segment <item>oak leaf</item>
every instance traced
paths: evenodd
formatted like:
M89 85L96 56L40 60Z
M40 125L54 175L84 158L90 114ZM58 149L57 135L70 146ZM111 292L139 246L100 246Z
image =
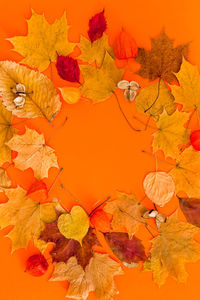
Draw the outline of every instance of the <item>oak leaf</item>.
M177 159L175 168L172 169L169 174L172 176L175 184L175 189L176 193L180 191L185 191L183 192L187 193L188 197L199 197L200 191L200 152L193 150L192 146L190 146L190 147L186 149L181 153Z
M5 169L1 168L0 169L0 192L3 192L5 188L6 189L11 187L11 182L10 178L9 178L7 173Z
M154 133L153 147L154 153L158 150L162 150L167 158L169 155L170 157L175 158L179 155L180 151L177 146L188 144L190 137L190 130L189 130L183 126L186 124L188 120L188 114L182 112L176 111L170 116L165 112L163 112L156 124L159 130Z
M95 291L98 300L111 300L117 292L117 290L115 286L113 277L116 275L119 275L123 273L120 265L106 254L95 253L93 259L92 257L89 264L86 268L85 271L78 265L75 257L71 257L66 264L62 262L55 265L55 269L50 280L55 281L68 280L70 284L67 293L67 297L78 299L86 299L88 296L90 291Z
M113 58L109 55L107 51L106 51L104 59L102 64L100 68L96 68L92 66L88 65L81 65L80 67L84 78L84 82L82 86L81 87L82 95L93 100L93 103L95 103L106 100L108 98L112 95L117 85L117 84L121 79L124 71L120 69L118 69Z
M153 278L156 283L160 286L165 283L166 278L170 275L176 279L180 282L185 282L187 278L187 273L184 266L185 262L195 262L200 259L200 246L193 238L194 234L198 232L198 228L190 224L179 221L175 213L167 219L167 223L162 223L159 232L159 236L155 237L152 241L152 247L150 253L150 261L146 264L146 269L153 271Z
M144 88L140 91L136 98L136 107L139 112L146 113L155 118L155 119L159 119L159 115L163 113L164 109L165 109L168 115L172 115L176 109L176 105L174 101L174 97L173 96L165 84L163 80L159 80L158 82L154 84Z
M14 135L13 137L7 144L10 148L10 149L18 152L17 156L14 160L15 166L21 170L26 170L24 169L32 168L34 172L35 177L39 179L46 177L48 177L48 172L51 167L58 167L57 158L55 154L53 149L45 144L45 140L43 134L39 134L34 130L27 128L25 134L21 135Z
M84 238L88 231L89 227L89 220L88 216L82 207L78 206L74 206L71 210L71 212L67 214L62 214L59 216L57 224L60 232L67 238L69 239L73 239L77 241L81 244L82 244L82 239Z
M14 227L8 235L8 236L12 241L12 249L13 251L20 248L25 248L31 238L35 239L39 238L41 231L44 230L45 224L48 223L54 222L57 216L54 208L55 204L51 203L40 204L30 199L26 195L26 191L19 187L15 189L8 189L4 191L9 200L5 203L0 204L0 225L2 228L10 225L14 225Z
M158 78L161 78L169 83L174 82L178 82L175 73L179 71L182 61L182 57L187 55L188 49L188 45L182 45L175 47L173 45L173 41L166 35L163 30L160 35L156 38L151 38L152 47L151 45L151 50L147 50L139 47L137 56L136 61L141 64L141 69L137 73L141 76L145 78L149 78L150 80L154 80Z
M184 198L178 197L180 206L181 209L188 222L198 227L200 227L200 199L198 198Z
M143 186L146 194L150 200L156 204L157 204L162 207L163 206L170 201L174 194L175 190L175 185L172 176L168 174L165 172L150 172L152 173L147 174L143 182Z
M9 148L6 144L12 137L13 135L16 130L12 127L11 122L12 118L12 114L6 109L0 101L0 164L1 166L4 162L12 160L11 159L11 152Z
M181 66L180 71L175 75L178 79L180 85L178 86L172 86L172 92L175 98L176 102L182 104L183 106L183 110L188 111L193 109L197 109L199 116L200 114L200 78L197 66L194 66L185 60L184 60Z
M107 203L104 208L104 211L113 215L112 224L111 222L112 228L113 230L117 232L123 232L127 231L129 235L130 240L131 239L138 229L140 224L145 224L144 220L142 216L146 209L141 205L138 203L134 195L128 195L124 193L118 193L117 198L116 200Z
M61 18L56 20L54 24L49 24L45 19L44 15L39 15L32 11L32 15L28 23L28 36L18 36L8 39L13 44L14 48L13 50L19 53L24 57L21 62L30 66L34 68L38 68L40 72L44 71L48 67L51 62L56 62L57 58L57 55L67 55L73 51L74 44L68 41L68 26L65 12Z
M85 37L81 36L81 38L79 46L81 51L81 55L79 57L82 61L87 62L90 64L94 62L96 62L98 66L101 66L105 56L106 52L107 52L112 56L110 57L114 57L113 49L108 43L108 36L105 34L103 34L103 36L92 43L87 39Z

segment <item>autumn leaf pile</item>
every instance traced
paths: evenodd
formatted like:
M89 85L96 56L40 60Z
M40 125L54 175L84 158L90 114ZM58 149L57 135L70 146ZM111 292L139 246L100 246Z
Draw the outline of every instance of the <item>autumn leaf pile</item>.
M159 286L165 283L166 277L171 276L181 282L185 282L187 277L185 263L200 260L200 244L194 239L200 225L200 134L191 134L190 123L194 115L200 115L200 76L197 68L188 61L188 44L176 46L163 30L157 37L151 39L151 49L139 48L131 35L123 29L116 38L114 44L110 45L106 32L107 22L103 11L92 17L89 21L88 37L81 36L78 44L70 42L68 38L68 24L65 14L50 25L43 15L39 15L33 11L28 24L28 32L26 36L17 36L9 39L15 50L23 57L20 63L9 61L0 61L0 192L6 195L8 201L0 204L0 227L13 226L8 235L12 242L12 251L22 248L26 248L31 240L41 253L46 255L51 244L50 254L54 270L50 277L50 281L68 281L67 297L78 299L86 299L90 292L95 292L98 300L112 299L118 293L113 277L124 273L129 268L140 266L143 271L152 271L154 280ZM48 201L48 191L43 179L48 177L49 169L53 167L61 170L54 149L49 146L43 134L39 134L36 130L26 127L24 134L19 134L13 123L13 117L27 119L42 117L52 125L55 117L59 114L63 101L73 105L82 98L89 98L94 104L103 101L113 96L116 100L127 124L127 130L140 131L127 117L120 104L124 101L134 102L138 113L139 123L145 123L145 130L154 128L152 150L155 155L160 149L166 160L170 157L171 169L168 173L163 171L154 171L144 176L143 187L146 197L152 201L152 208L147 208L133 195L117 192L114 199L107 198L104 203L89 213L78 202L71 209L65 208L59 199ZM11 165L23 171L31 167L36 181L27 192L21 186L13 187L7 171ZM159 210L175 197L179 198L180 209L185 217L185 221L180 221L178 211L169 216ZM153 236L150 240L151 246L148 254L137 234L141 226ZM130 60L139 66L135 74L139 82L126 80L126 74ZM52 66L61 78L67 82L65 87L54 87ZM73 53L77 47L81 53L77 56ZM49 77L43 74L47 69L51 71ZM143 79L148 79L148 84L142 87ZM125 67L119 67L119 61L123 61ZM120 94L123 89L124 97Z

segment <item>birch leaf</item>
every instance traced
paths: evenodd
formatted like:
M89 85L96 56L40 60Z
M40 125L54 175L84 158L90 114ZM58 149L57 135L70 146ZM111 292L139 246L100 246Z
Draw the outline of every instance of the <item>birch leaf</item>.
M11 150L17 151L18 153L17 157L14 160L15 166L21 170L25 170L29 168L33 169L35 177L41 179L48 176L48 172L51 167L58 167L57 158L55 153L53 149L45 144L45 140L43 135L38 133L34 130L27 128L25 134L21 135L14 135L12 139L7 143Z
M84 65L80 66L81 71L84 78L84 82L81 88L82 94L85 97L92 99L94 104L95 103L100 102L105 100L110 97L113 93L117 85L117 84L121 79L124 71L120 69L119 70L115 64L115 62L110 55L106 51L105 56L103 62L100 68L96 68L92 66L88 65Z
M32 15L28 23L28 32L27 36L19 36L8 39L14 46L13 50L21 54L24 58L21 62L30 66L34 68L38 68L40 72L44 71L48 66L52 62L56 62L57 58L57 55L67 55L73 51L74 44L68 41L68 31L69 27L66 18L65 12L62 17L54 22L54 24L49 24L43 15L39 15L32 11Z
M14 227L8 235L8 236L12 241L12 247L13 251L17 249L27 247L28 243L31 238L37 239L40 235L41 231L44 230L45 223L49 223L54 222L57 216L54 208L55 204L50 203L40 204L26 197L26 191L19 187L14 189L5 190L5 193L9 199L7 203L0 204L0 225L2 228L10 225L14 225Z
M190 146L190 147L186 149L181 153L177 159L175 168L172 169L169 174L172 176L175 184L175 189L176 193L180 191L185 191L183 192L187 193L188 197L197 197L198 199L200 192L200 152L193 150L192 146Z
M165 112L163 112L158 121L156 124L158 128L158 132L154 133L153 148L154 152L158 150L162 150L167 158L169 155L170 157L175 158L179 155L180 151L178 148L178 146L187 144L189 142L190 134L190 130L186 129L184 126L188 120L188 114L182 112L176 111L170 116Z
M60 110L61 104L59 96L50 79L44 75L20 65L14 62L8 61L2 61L0 64L0 94L3 103L8 110L18 117L25 118L33 118L41 116L45 117L49 121L53 120L54 118ZM17 107L14 101L18 95L15 91L16 87L20 82L25 88L25 92L24 97L25 101L22 107Z
M179 221L175 213L172 216L168 218L167 222L162 224L159 230L160 235L156 237L152 240L152 248L150 252L150 260L147 264L147 269L152 270L153 274L153 278L156 283L160 286L163 284L168 276L172 276L180 282L185 282L187 278L187 273L184 266L186 262L195 262L200 259L200 246L193 238L194 234L198 232L198 228L190 224Z

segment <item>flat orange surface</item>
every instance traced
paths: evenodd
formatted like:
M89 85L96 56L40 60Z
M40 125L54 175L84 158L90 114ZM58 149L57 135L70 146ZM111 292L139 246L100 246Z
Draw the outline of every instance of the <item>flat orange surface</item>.
M114 97L110 97L107 101L94 105L84 99L73 105L63 104L62 109L55 121L55 128L59 127L67 115L69 121L53 136L49 143L56 151L58 157L59 165L64 168L62 175L54 188L51 192L51 196L59 196L69 208L75 202L67 196L60 189L61 182L71 191L88 210L92 209L97 201L102 201L116 190L127 192L134 192L140 201L144 195L142 181L147 173L155 170L155 158L140 152L144 149L151 152L152 130L140 133L133 132L122 117ZM59 0L53 1L30 0L4 1L0 2L0 60L11 59L19 62L21 56L11 51L11 45L5 38L17 35L25 35L27 31L26 19L30 17L32 8L38 13L44 13L50 23L62 15L66 9L68 21L71 26L69 33L69 39L74 42L79 42L80 34L87 35L88 21L90 17L104 8L108 24L107 32L111 43L122 26L133 35L138 45L142 47L150 47L150 37L158 35L164 26L168 37L175 39L175 44L190 42L190 62L200 65L200 2L196 0L169 0L164 2L159 0L141 0L137 1L129 0L109 0L105 1L85 0ZM0 235L0 299L11 300L59 300L64 299L66 292L65 283L47 282L51 269L43 278L34 278L24 272L25 260L34 250L20 250L11 255L11 241L3 236L5 229ZM187 299L193 300L198 298L200 291L200 262L186 265L189 274L187 284L179 284L174 280L170 278L163 287L159 288L152 280L152 274L148 272L141 272L141 267L127 270L124 275L116 277L116 285L120 292L115 298L119 300L146 299L162 300ZM21 172L9 167L9 173L15 186L19 182L24 188L28 188L33 181L32 171ZM30 127L44 133L47 140L55 130L45 120L37 119L25 123ZM127 115L133 124L141 128L142 124L136 122L132 117L136 112L134 103L129 105L123 98L123 94L119 92L120 102ZM144 242L146 249L150 248L151 235L144 229L137 234ZM161 210L168 215L178 207L178 200L174 199ZM55 70L54 82L57 87L65 86L65 82L59 79ZM158 162L158 169L166 171L172 168L165 163ZM50 184L57 173L56 169L50 171L47 183ZM148 208L152 208L150 201L145 200L145 204ZM138 79L129 73L127 79ZM90 295L89 299L95 299L94 295ZM24 125L18 128L23 132ZM184 219L180 211L179 216ZM49 69L45 72L48 76ZM139 116L145 120L145 116ZM161 152L158 157L162 157Z

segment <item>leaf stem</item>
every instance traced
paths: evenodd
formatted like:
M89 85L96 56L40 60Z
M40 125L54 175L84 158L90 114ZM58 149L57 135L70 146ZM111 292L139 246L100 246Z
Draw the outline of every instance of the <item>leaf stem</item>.
M114 91L113 93L117 101L119 109L120 109L120 111L122 114L124 118L129 126L133 131L139 132L142 130L134 128L130 122L127 118L125 114L126 113L124 113L118 98L116 93Z
M101 203L90 212L89 215L90 216L100 207L105 203L110 200L111 197L110 196L108 197Z
M148 129L147 128L147 127L155 130L157 130L159 129L151 125L149 125L150 118L148 118L147 122L145 122L141 120L135 116L133 116L133 118L142 124L146 126L144 130ZM149 117L151 117L150 115Z
M152 104L151 104L149 108L148 108L143 112L145 113L151 109L158 99L159 98L160 90L160 86L161 78L159 78L158 84L158 88L157 95L155 99Z
M156 159L158 160L165 163L174 167L177 166L173 163L171 163L165 160L158 158ZM155 156L153 154L144 150L141 150L141 152L147 154L151 156Z
M60 168L60 169L54 180L51 185L49 189L48 190L48 194L50 192L58 179L60 175L63 170L63 168Z

